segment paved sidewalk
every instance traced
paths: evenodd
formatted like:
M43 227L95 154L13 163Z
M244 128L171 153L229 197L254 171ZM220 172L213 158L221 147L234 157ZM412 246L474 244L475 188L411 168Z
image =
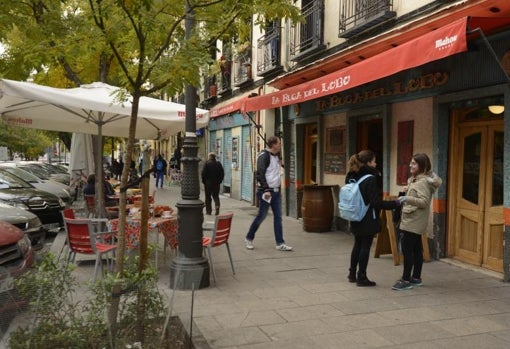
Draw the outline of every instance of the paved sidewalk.
M217 285L194 292L194 333L198 329L211 348L242 348L246 349L295 348L510 348L510 283L502 283L500 275L453 264L445 260L425 263L423 275L424 286L405 291L392 291L391 287L401 274L401 266L394 266L390 255L375 259L371 257L368 269L368 276L378 283L374 288L360 288L348 282L346 278L353 238L344 232L310 233L303 231L301 221L284 216L284 239L295 249L291 252L276 251L270 213L254 239L255 249L249 252L244 245L244 236L258 209L249 204L221 196L221 212L234 211L233 230L230 240L236 273L232 275L226 249L222 246L213 249ZM175 297L175 310L185 322L190 318L191 291L177 291ZM166 187L156 193L156 202L174 204L180 197L180 187ZM161 288L170 294L168 259L166 265L160 265Z
M234 211L233 228L230 242L236 273L232 275L226 248L222 246L213 249L217 284L194 292L193 337L197 348L289 349L328 348L510 348L510 283L502 283L500 275L455 264L449 260L435 261L425 264L423 275L424 286L405 291L392 291L391 287L401 274L401 266L394 266L390 255L373 258L373 249L368 268L368 276L378 283L374 288L360 288L346 281L353 238L345 232L311 233L303 231L301 221L287 217L283 218L284 236L287 244L295 248L292 252L276 251L275 246L271 212L261 226L254 241L255 250L247 250L244 245L244 237L258 209L247 203L221 196L221 212ZM175 291L173 313L179 315L188 329L191 315L191 291ZM169 266L172 253L168 251L165 258L161 249L159 253L160 288L171 299L173 292L169 287ZM156 191L156 203L174 206L180 199L180 186L167 187ZM91 280L93 272L93 263L82 263L76 270L79 280ZM52 247L54 254L63 251L64 234L59 234ZM205 216L205 220L211 220L215 216Z

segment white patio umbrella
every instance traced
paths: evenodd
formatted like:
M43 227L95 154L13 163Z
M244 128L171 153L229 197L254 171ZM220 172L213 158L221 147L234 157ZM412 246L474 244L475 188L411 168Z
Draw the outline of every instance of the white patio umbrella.
M121 88L98 82L81 86L77 88L63 89L39 85L32 83L0 79L0 113L7 124L48 130L67 132L77 132L97 135L119 137L129 137L129 119L131 112L131 101L129 97L127 101L115 101L115 92ZM165 138L180 131L185 131L185 105L147 97L142 97L140 101L136 131L135 137L139 139L152 139ZM208 111L197 108L197 128L205 127L208 123L209 117Z
M48 130L67 132L77 132L98 135L98 149L102 149L102 136L128 137L131 111L131 97L124 101L117 101L115 94L120 88L97 82L75 88L65 89L49 87L27 82L22 82L0 79L0 113L5 124ZM140 100L135 137L139 139L154 139L165 138L180 131L185 131L185 105L142 96ZM208 111L196 108L196 125L198 129L208 125L209 117ZM97 178L102 178L102 155L98 152L95 162L96 166Z
M76 189L79 185L80 181L85 182L88 175L95 172L95 168L93 151L92 136L93 135L80 133L73 133L71 141L69 170L70 174L70 184L71 188Z

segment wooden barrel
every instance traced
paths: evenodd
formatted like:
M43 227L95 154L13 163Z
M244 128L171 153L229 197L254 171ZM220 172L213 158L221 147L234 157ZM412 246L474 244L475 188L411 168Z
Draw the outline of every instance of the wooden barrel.
M334 213L334 206L332 194L332 186L328 185L305 185L303 192L302 207L301 205L303 224L303 229L308 232L323 232L330 231L331 229Z

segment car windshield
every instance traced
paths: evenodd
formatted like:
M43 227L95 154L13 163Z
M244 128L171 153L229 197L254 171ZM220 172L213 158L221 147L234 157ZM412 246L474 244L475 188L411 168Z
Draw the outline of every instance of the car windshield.
M60 174L65 173L67 172L62 172L61 170L50 164L44 163L33 163L32 166L38 166L43 168L52 174Z
M21 166L18 166L22 169L34 174L35 175L40 178L43 179L47 180L50 179L50 173L47 172L44 168L36 166L30 165L25 165Z
M1 169L14 175L15 176L20 178L25 181L29 183L37 183L41 182L41 179L33 174L24 170L20 168L12 167L2 167Z
M8 188L12 189L27 188L33 188L33 186L19 178L15 176L4 170L0 169L0 189L4 189Z
M69 170L65 167L60 165L54 164L49 164L51 167L55 169L58 173L65 174L69 174Z

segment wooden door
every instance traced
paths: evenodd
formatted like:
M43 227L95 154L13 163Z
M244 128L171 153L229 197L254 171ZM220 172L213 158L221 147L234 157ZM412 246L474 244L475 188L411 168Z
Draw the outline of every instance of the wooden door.
M463 126L459 126L457 140L455 144L457 158L452 172L456 174L452 179L452 187L454 199L453 218L450 227L454 235L454 249L455 257L463 261L497 271L502 273L503 263L503 168L503 123L490 122L482 124Z

